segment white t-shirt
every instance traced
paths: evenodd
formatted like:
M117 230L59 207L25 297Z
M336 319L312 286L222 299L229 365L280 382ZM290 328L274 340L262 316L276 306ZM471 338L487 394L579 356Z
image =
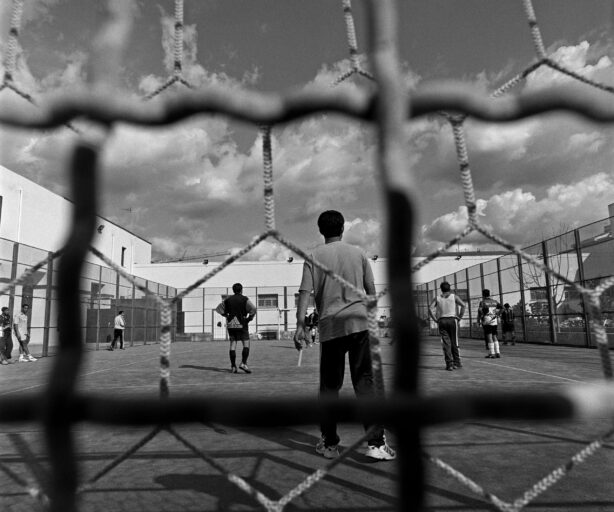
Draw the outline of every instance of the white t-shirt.
M125 323L123 317L120 315L115 316L114 327L116 329L121 329L121 330L125 329Z

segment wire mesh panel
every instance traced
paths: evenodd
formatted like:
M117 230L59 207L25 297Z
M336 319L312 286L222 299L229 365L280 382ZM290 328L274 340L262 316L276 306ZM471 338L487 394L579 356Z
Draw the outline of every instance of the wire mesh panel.
M196 90L182 74L184 0L175 0L174 71L164 84L140 102L114 88L130 31L131 12L129 2L109 1L109 19L95 40L91 80L87 88L41 103L40 109L26 112L9 106L0 113L0 122L8 126L47 129L84 118L93 124L80 129L67 168L75 199L70 235L58 259L59 345L46 390L37 396L0 400L0 422L42 421L52 472L47 494L35 487L29 492L49 505L51 511L71 512L77 509L77 494L82 491L72 431L74 423L84 421L116 425L152 425L152 431L97 473L86 485L93 483L163 431L225 475L228 480L254 498L267 510L280 510L321 480L367 437L358 438L343 454L312 474L278 499L266 496L181 435L173 425L184 422L213 421L229 425L278 426L317 422L328 416L338 421L383 422L398 432L398 510L418 510L424 505L424 462L436 465L500 510L519 510L599 449L612 432L591 443L511 503L500 499L442 460L423 452L422 429L433 424L488 417L506 418L557 419L611 414L614 394L609 384L584 385L553 393L455 394L426 399L419 391L421 325L417 317L411 274L475 231L519 257L532 273L522 274L526 280L533 274L567 284L584 298L607 380L612 376L607 340L601 320L600 297L614 285L610 277L593 286L575 282L549 264L544 251L523 251L491 231L478 217L466 137L465 117L504 123L562 108L602 123L614 121L614 107L608 102L565 90L531 91L512 97L504 94L541 66L552 68L601 91L612 92L612 88L578 75L548 57L530 0L522 1L538 61L489 96L459 86L440 82L428 88L408 91L401 73L397 44L397 4L392 0L371 0L366 3L370 27L369 72L357 60L357 42L349 0L342 2L352 66L335 84L355 74L374 82L375 90L320 88L289 93L261 93L211 88ZM369 332L378 334L377 303L385 295L389 301L396 355L393 390L384 398L360 401L269 400L256 405L250 400L232 402L210 397L178 398L171 397L170 370L173 308L202 284L267 239L273 239L321 269L327 275L349 289L354 287L318 262L276 228L271 134L277 125L321 112L341 113L351 119L372 122L378 138L377 171L384 197L389 286L372 297L356 289L369 310ZM91 245L100 198L100 156L108 141L109 129L120 123L148 126L170 125L197 114L223 115L259 126L263 148L264 228L251 242L174 297L159 293L159 289L134 278ZM159 400L109 398L75 391L83 356L81 324L73 319L81 314L81 276L89 250L120 274L120 288L133 286L145 304L133 319L136 327L156 312L160 342ZM442 115L450 124L459 166L459 180L467 211L467 223L454 238L415 267L409 268L415 229L416 177L406 169L407 156L403 133L406 122L429 114ZM14 0L2 88L34 103L33 97L16 82L15 66L23 1ZM375 340L371 347L376 382L383 388L380 348ZM470 301L482 284L483 275L468 273L464 282ZM38 268L33 264L1 290L23 287ZM184 87L176 97L166 98L161 94L171 86ZM546 293L550 295L552 283L546 282Z

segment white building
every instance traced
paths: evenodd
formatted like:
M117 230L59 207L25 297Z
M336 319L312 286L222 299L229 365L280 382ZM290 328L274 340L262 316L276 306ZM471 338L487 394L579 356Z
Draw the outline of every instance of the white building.
M278 335L282 332L294 329L299 284L302 276L303 260L292 258L292 261L236 261L217 273L213 272L221 262L185 262L142 264L134 264L134 274L140 277L172 286L180 291L189 287L210 273L214 274L181 301L181 319L178 323L178 331L185 333L209 333L215 338L223 338L225 334L224 325L217 325L221 318L213 310L225 296L232 294L231 287L236 281L243 285L245 294L257 306L258 312L256 319L250 326L250 332L268 336ZM414 275L414 284L423 283L494 258L503 253L496 252L484 253L477 252L449 255L443 255L429 263ZM377 292L387 288L387 259L376 258L371 261ZM384 295L378 302L378 316L390 316L390 304L388 295ZM421 258L415 258L413 264L417 263Z
M50 191L28 179L0 165L0 237L8 240L48 251L56 251L62 247L67 237L70 226L73 205L71 201ZM151 243L103 217L97 217L98 230L91 245L131 273L135 263L149 263L151 259ZM104 266L107 266L94 255L89 252L88 261Z

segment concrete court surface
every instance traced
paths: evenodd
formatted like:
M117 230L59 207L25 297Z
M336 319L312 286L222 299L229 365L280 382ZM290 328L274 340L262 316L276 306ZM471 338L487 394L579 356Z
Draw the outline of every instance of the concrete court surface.
M501 499L512 501L613 426L612 418L589 422L469 421L426 429L423 434L424 452L443 460ZM162 432L82 492L80 511L157 511L188 512L221 510L236 511L264 510L253 498L243 493L221 473L166 432ZM445 372L439 339L431 337L424 340L420 365L422 394L430 395L463 390L554 390L566 384L600 379L601 367L597 350L524 344L502 347L502 359L487 360L481 340L460 340L464 369ZM253 374L230 374L227 342L175 343L171 353L171 396L198 395L265 397L292 396L317 397L318 346L304 351L301 368L291 341L253 341L249 362ZM320 435L316 425L274 429L237 428L220 425L183 424L173 426L178 433L213 459L225 471L235 473L271 499L278 499L327 462L312 449ZM372 462L356 450L322 480L286 506L285 510L395 511L397 489L396 462ZM116 396L158 396L159 345L131 347L126 350L87 352L79 385L84 392ZM48 470L40 424L0 424L0 510L27 511L41 509L25 488ZM609 482L614 461L613 442L607 439L603 448L536 499L525 510L554 511L614 511L614 486ZM110 427L86 423L74 427L82 481L86 481L145 437L153 428ZM426 468L426 510L456 511L495 510L493 506L430 463ZM54 357L0 367L1 397L14 397L43 390ZM382 348L386 386L390 391L395 349L384 338ZM360 426L341 424L342 444L349 445L363 433ZM352 396L348 373L342 394ZM395 433L388 435L390 445L395 446Z

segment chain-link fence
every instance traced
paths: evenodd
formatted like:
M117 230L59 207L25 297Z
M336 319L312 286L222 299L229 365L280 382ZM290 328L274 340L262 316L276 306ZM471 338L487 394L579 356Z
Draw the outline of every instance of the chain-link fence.
M482 297L482 289L490 289L491 296L503 304L509 304L513 313L515 341L541 342L591 347L596 345L591 335L588 318L588 309L584 298L576 288L562 278L583 287L595 288L614 275L614 217L610 217L569 231L522 249L555 270L558 275L549 275L543 268L522 260L517 254L509 254L417 286L417 305L420 317L428 322L428 307L439 291L440 284L444 281L449 282L454 290L467 304L467 311L460 324L460 334L466 337L481 338L483 334L482 327L477 323L478 305ZM601 323L605 328L610 344L614 339L614 290L609 288L600 296L601 306ZM436 334L436 327L431 321L430 334Z
M135 279L152 294L145 293L113 269L89 262L84 262L80 275L80 288L79 292L80 314L75 316L75 321L80 321L81 339L87 349L105 348L112 338L114 325L114 318L120 310L124 311L126 326L124 338L128 346L136 344L158 343L160 338L160 313L158 303L152 299L151 294L164 298L174 297L177 292L175 288L140 278ZM49 355L56 352L59 342L59 331L57 317L59 305L57 260L52 252L0 238L0 283L8 283L17 277L27 273L27 277L22 283L10 288L9 293L3 296L1 306L8 307L12 319L20 311L23 304L29 304L30 348L36 354ZM46 263L32 272L28 272L35 265L46 259Z

